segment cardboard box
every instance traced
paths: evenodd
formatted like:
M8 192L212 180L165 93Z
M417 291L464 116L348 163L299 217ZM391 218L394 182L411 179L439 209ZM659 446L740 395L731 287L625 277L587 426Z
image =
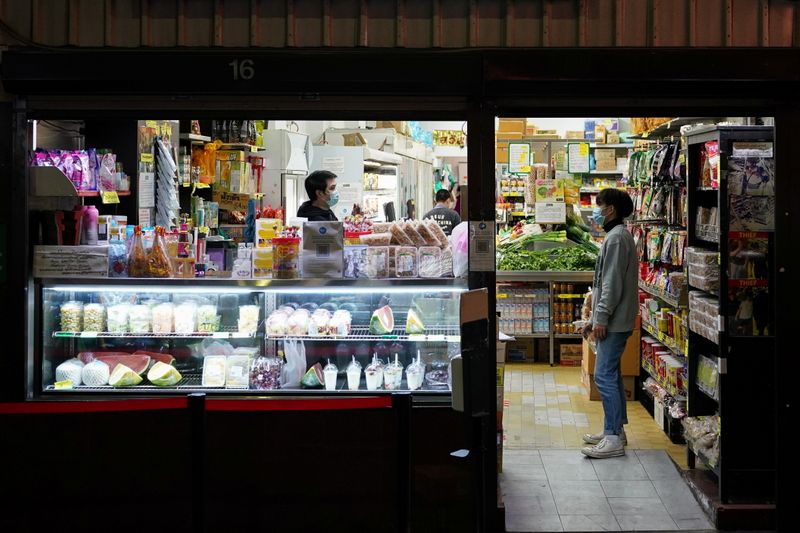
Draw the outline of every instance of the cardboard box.
M407 125L405 121L376 121L376 128L382 128L395 129L398 133L405 134L407 131Z
M504 388L502 387L496 387L497 401L497 411L503 411L504 395Z
M536 126L529 123L526 126L525 135L528 136L532 136L536 134L538 130Z
M514 133L524 134L526 130L526 119L500 119L497 132L500 133Z
M567 366L576 367L581 366L583 357L581 344L562 344L560 348L560 366Z
M507 361L517 361L530 360L534 359L534 339L526 339L524 340L518 340L507 343Z
M499 340L496 343L496 363L505 363L506 359L506 353L507 343Z
M606 136L606 142L609 144L619 144L620 142L620 138L618 133L616 132L608 132Z
M594 133L594 139L596 143L601 144L606 142L606 128L601 125L596 125Z
M584 393L587 398L592 401L597 401L601 400L600 394L594 382L594 376L582 369L581 376L581 381L584 389ZM631 401L635 400L636 377L632 376L625 376L623 379L623 384L627 401Z
M497 363L496 368L496 387L500 388L504 387L505 365L505 363Z
M640 332L638 327L627 340L626 346L621 359L621 370L623 376L638 376L640 373ZM585 339L583 342L583 359L582 366L585 371L590 374L594 372L596 355Z
M612 148L613 149L606 148L600 149L602 148L598 148L594 150L595 160L599 162L600 160L610 161L616 161L616 150Z
M601 171L608 171L612 172L617 170L617 165L616 160L596 160L596 170Z
M524 134L519 132L505 132L503 133L499 133L496 135L496 139L513 140L520 140L524 138Z
M583 140L584 138L585 132L583 131L569 130L571 131L566 131L565 136L566 139Z

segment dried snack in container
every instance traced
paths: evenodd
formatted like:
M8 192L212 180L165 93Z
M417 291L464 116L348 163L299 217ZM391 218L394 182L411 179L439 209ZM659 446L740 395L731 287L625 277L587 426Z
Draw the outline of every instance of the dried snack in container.
M258 328L259 314L260 308L255 305L244 305L239 308L238 328L240 332L252 335L256 333Z
M390 232L390 228L396 223L388 222L377 222L372 224L372 229L373 233L385 233Z
M417 221L415 224L415 228L424 241L426 246L440 247L439 240L433 235L429 229L427 224L422 221Z
M392 235L392 243L397 244L403 246L409 246L414 244L410 237L406 234L404 230L400 224L395 223L390 225L390 232Z
M274 390L280 388L280 377L283 365L283 361L277 357L261 356L254 359L251 365L249 380L251 389L262 390Z
M420 247L418 255L418 265L419 277L424 278L438 278L442 276L441 261L441 249L437 247Z
M118 333L124 333L129 331L129 322L130 304L121 303L123 304L110 305L107 309L107 326L109 332Z
M374 233L367 235L362 235L360 238L361 243L368 246L387 246L391 243L392 233Z
M448 246L448 247L442 249L440 257L441 273L442 277L453 277L453 255L452 248Z
M379 279L389 277L389 246L372 246L367 249L367 274L370 279Z
M169 278L172 274L172 265L168 255L164 235L164 228L157 225L155 239L152 247L147 255L147 271L149 277L160 278Z
M214 332L219 330L219 316L217 313L217 305L202 305L198 307L197 313L198 331L201 332Z
M76 301L70 301L61 305L60 310L60 323L61 331L80 332L82 328L83 303Z
M165 302L157 305L152 309L153 317L153 333L172 333L174 329L174 324L175 306L170 302Z
M151 332L152 320L152 310L148 305L135 305L131 307L129 317L129 328L132 333L147 333Z
M105 325L105 308L102 304L92 303L84 306L83 315L83 331L92 332L100 332L104 331Z
M109 277L128 277L128 253L126 243L118 240L113 240L109 242L109 267L108 271Z
M344 246L344 277L349 279L368 278L367 267L367 251L368 247L364 245L359 245L355 246Z
M428 219L422 222L427 223L429 230L439 241L439 245L443 248L450 247L449 239L444 231L441 227L434 219Z
M413 278L417 276L417 248L411 246L401 247L396 248L395 255L395 265L394 269L395 277L402 278Z
M410 237L414 245L418 247L427 245L425 239L420 235L415 226L412 222L408 221L403 224L403 229L406 234Z
M143 242L142 237L141 226L134 226L134 235L128 259L128 270L129 276L134 278L147 277L148 273L148 264Z

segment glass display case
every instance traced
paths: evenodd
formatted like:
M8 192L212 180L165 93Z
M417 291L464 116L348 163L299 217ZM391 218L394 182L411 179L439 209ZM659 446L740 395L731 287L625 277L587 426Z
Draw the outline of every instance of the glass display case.
M409 390L424 394L450 394L450 360L461 352L459 312L460 295L467 287L462 280L242 280L122 280L41 280L38 289L40 319L34 358L33 389L45 395L72 394L184 394L196 391L217 394L367 394Z

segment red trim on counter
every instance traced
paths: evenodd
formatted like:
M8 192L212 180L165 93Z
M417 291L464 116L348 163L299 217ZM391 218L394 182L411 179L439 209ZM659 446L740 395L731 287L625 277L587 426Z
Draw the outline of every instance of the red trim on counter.
M286 400L264 399L246 399L238 400L220 399L207 399L205 403L207 411L313 411L336 410L379 409L392 407L392 399L388 396L378 396L380 397L328 399L300 399Z
M0 403L0 414L51 414L74 413L119 412L188 409L188 398L168 398L166 399L118 400L108 401L91 401L71 402L67 401L39 402Z

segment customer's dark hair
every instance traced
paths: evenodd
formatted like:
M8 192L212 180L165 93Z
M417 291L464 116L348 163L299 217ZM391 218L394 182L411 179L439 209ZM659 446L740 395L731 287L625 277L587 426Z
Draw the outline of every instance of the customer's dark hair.
M327 182L328 180L337 178L337 175L327 170L317 170L308 175L305 181L305 189L310 200L312 201L316 200L316 191L325 191L327 187Z
M436 202L444 202L451 199L452 195L449 190L445 189L440 189L436 194L435 198Z
M609 205L614 206L616 214L621 218L626 218L632 214L634 206L631 198L628 193L622 190L614 188L606 188L599 192L596 200L597 204Z

